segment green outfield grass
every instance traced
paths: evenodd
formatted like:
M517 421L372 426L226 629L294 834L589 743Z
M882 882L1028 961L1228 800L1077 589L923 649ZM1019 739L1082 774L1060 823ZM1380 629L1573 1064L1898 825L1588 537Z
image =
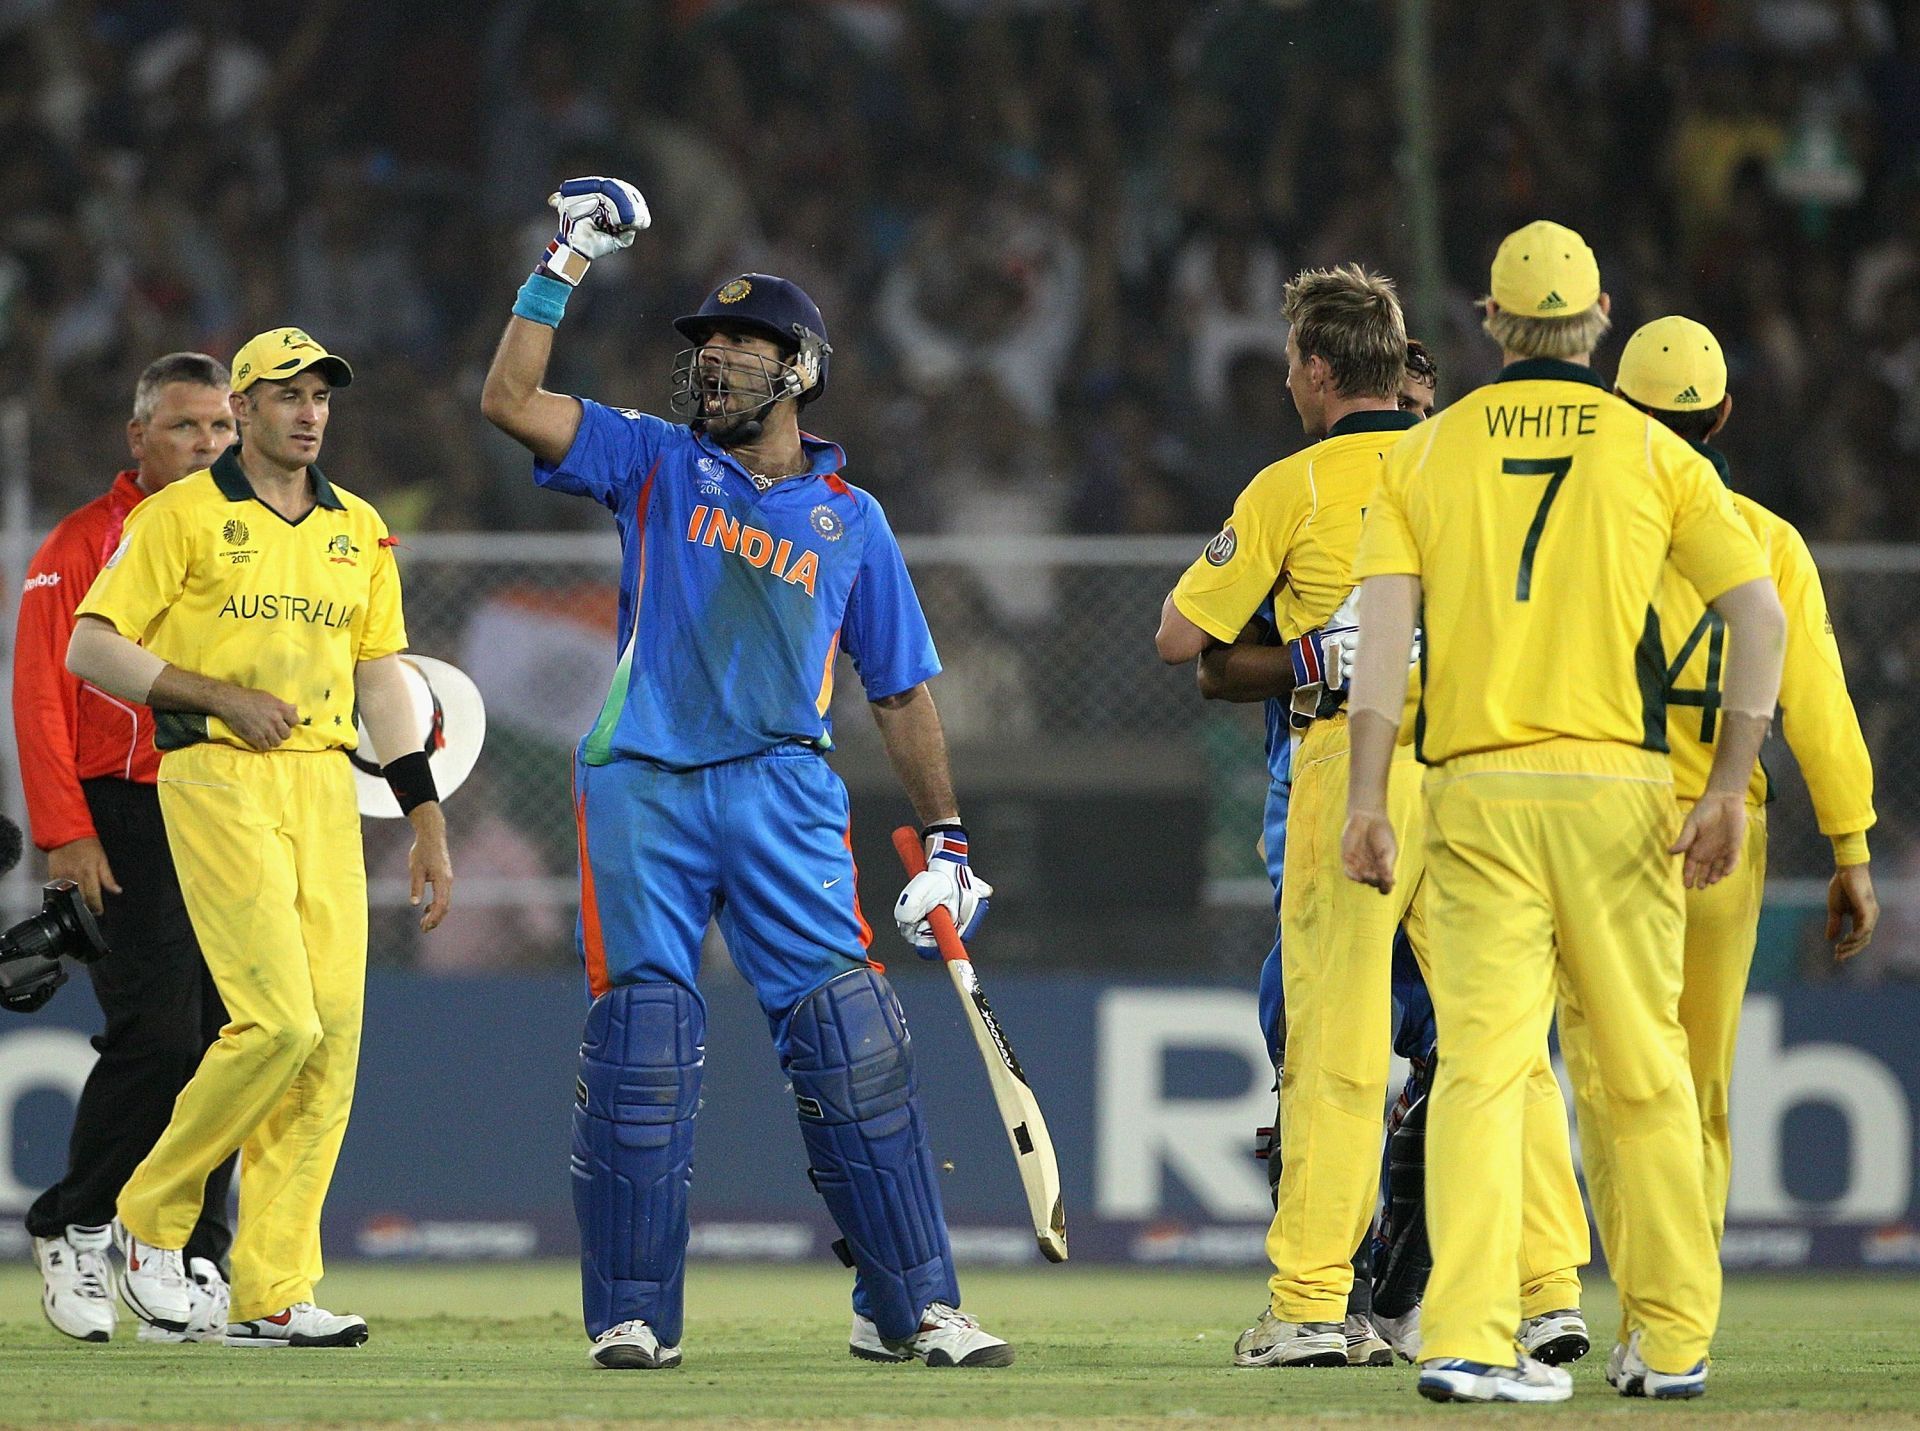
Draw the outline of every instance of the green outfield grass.
M677 1372L613 1374L588 1367L570 1263L474 1266L343 1264L325 1280L324 1303L368 1315L374 1335L364 1348L345 1351L231 1351L218 1347L140 1345L126 1334L107 1347L84 1346L53 1333L39 1314L37 1276L18 1263L0 1269L0 1426L426 1423L561 1426L661 1420L687 1425L1078 1422L1131 1426L1395 1426L1413 1417L1554 1416L1565 1426L1652 1416L1667 1425L1920 1426L1920 1280L1883 1278L1742 1279L1730 1282L1709 1397L1680 1408L1622 1402L1603 1383L1598 1353L1576 1367L1576 1399L1561 1408L1434 1407L1414 1394L1412 1370L1236 1371L1228 1365L1231 1343L1264 1296L1257 1273L1115 1271L1079 1266L969 1275L967 1305L1019 1346L1019 1364L1005 1371L943 1371L855 1362L845 1353L847 1277L837 1269L695 1265L690 1276L686 1363ZM1588 1298L1596 1329L1612 1325L1612 1290L1600 1283Z

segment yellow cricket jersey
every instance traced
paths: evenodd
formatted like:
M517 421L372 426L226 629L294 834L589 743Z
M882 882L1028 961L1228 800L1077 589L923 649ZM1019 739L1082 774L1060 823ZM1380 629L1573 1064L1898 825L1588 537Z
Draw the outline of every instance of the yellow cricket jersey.
M405 649L399 577L386 527L370 503L329 483L317 467L309 466L317 503L301 520L291 523L258 499L232 448L209 468L179 480L139 504L128 517L123 539L79 607L79 614L98 616L172 665L239 685L269 691L297 707L302 722L279 749L297 752L356 746L355 666ZM209 740L252 749L215 716L156 711L156 745L164 751Z
M1868 750L1850 697L1819 574L1804 540L1793 526L1750 498L1732 492L1734 506L1763 549L1788 619L1781 697L1784 733L1808 787L1821 831L1834 841L1839 863L1863 863L1868 858L1864 833L1876 820L1872 802L1873 774ZM1719 731L1720 676L1725 644L1724 623L1671 567L1663 578L1657 605L1667 654L1668 735L1677 797L1696 800L1705 788ZM1748 796L1757 805L1769 797L1765 769L1756 765ZM1726 481L1726 459L1709 445L1693 444Z
M1289 642L1326 623L1346 603L1354 588L1353 564L1366 508L1379 483L1386 453L1418 419L1396 411L1355 412L1335 423L1327 438L1263 469L1241 493L1225 526L1180 578L1171 595L1176 609L1213 638L1230 644L1270 597L1278 639Z
M1737 585L1769 575L1765 556L1710 466L1673 433L1608 391L1588 368L1552 359L1519 362L1407 435L1388 454L1382 485L1367 514L1355 575L1413 574L1422 578L1424 691L1415 731L1420 758L1433 765L1464 754L1530 745L1559 737L1666 750L1666 658L1654 602L1667 560L1709 602Z

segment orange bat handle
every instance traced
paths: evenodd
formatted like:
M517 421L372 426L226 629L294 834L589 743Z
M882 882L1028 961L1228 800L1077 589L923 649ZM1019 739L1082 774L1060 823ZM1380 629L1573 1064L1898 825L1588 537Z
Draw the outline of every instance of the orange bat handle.
M949 911L943 906L936 906L929 916L929 923L935 934L941 959L948 961L967 961L971 958L960 938ZM917 875L928 869L921 837L912 827L902 826L895 829L892 835L893 844L909 876Z

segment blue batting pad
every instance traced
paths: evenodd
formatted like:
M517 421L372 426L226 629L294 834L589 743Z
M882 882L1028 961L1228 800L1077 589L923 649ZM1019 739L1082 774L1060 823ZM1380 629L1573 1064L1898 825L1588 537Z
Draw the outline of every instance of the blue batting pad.
M916 1096L909 1037L899 1003L885 978L870 968L845 973L818 988L793 1009L781 1037L783 1067L790 1078L815 1185L846 1241L856 1269L855 1310L873 1321L883 1339L904 1340L917 1332L925 1308L935 1300L958 1306L959 1292L926 1130Z
M1437 1043L1437 1023L1431 999L1409 940L1403 928L1396 930L1393 947L1391 981L1394 1025L1393 1049L1398 1056L1421 1063L1430 1062L1434 1056Z
M684 1273L694 1127L704 1056L705 1011L692 992L670 983L617 986L595 1000L589 1009L580 1056L570 1162L574 1205L580 1232L584 1321L590 1338L626 1320L644 1319L666 1346L678 1345L682 1333Z

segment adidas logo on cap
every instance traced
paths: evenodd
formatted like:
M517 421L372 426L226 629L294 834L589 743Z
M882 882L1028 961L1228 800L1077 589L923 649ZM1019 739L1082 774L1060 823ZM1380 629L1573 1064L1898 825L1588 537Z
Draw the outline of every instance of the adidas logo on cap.
M1542 312L1563 309L1567 306L1565 301L1557 291L1551 291L1539 302L1538 311Z
M1702 400L1695 386L1690 384L1674 398L1676 405L1687 404L1699 404Z

